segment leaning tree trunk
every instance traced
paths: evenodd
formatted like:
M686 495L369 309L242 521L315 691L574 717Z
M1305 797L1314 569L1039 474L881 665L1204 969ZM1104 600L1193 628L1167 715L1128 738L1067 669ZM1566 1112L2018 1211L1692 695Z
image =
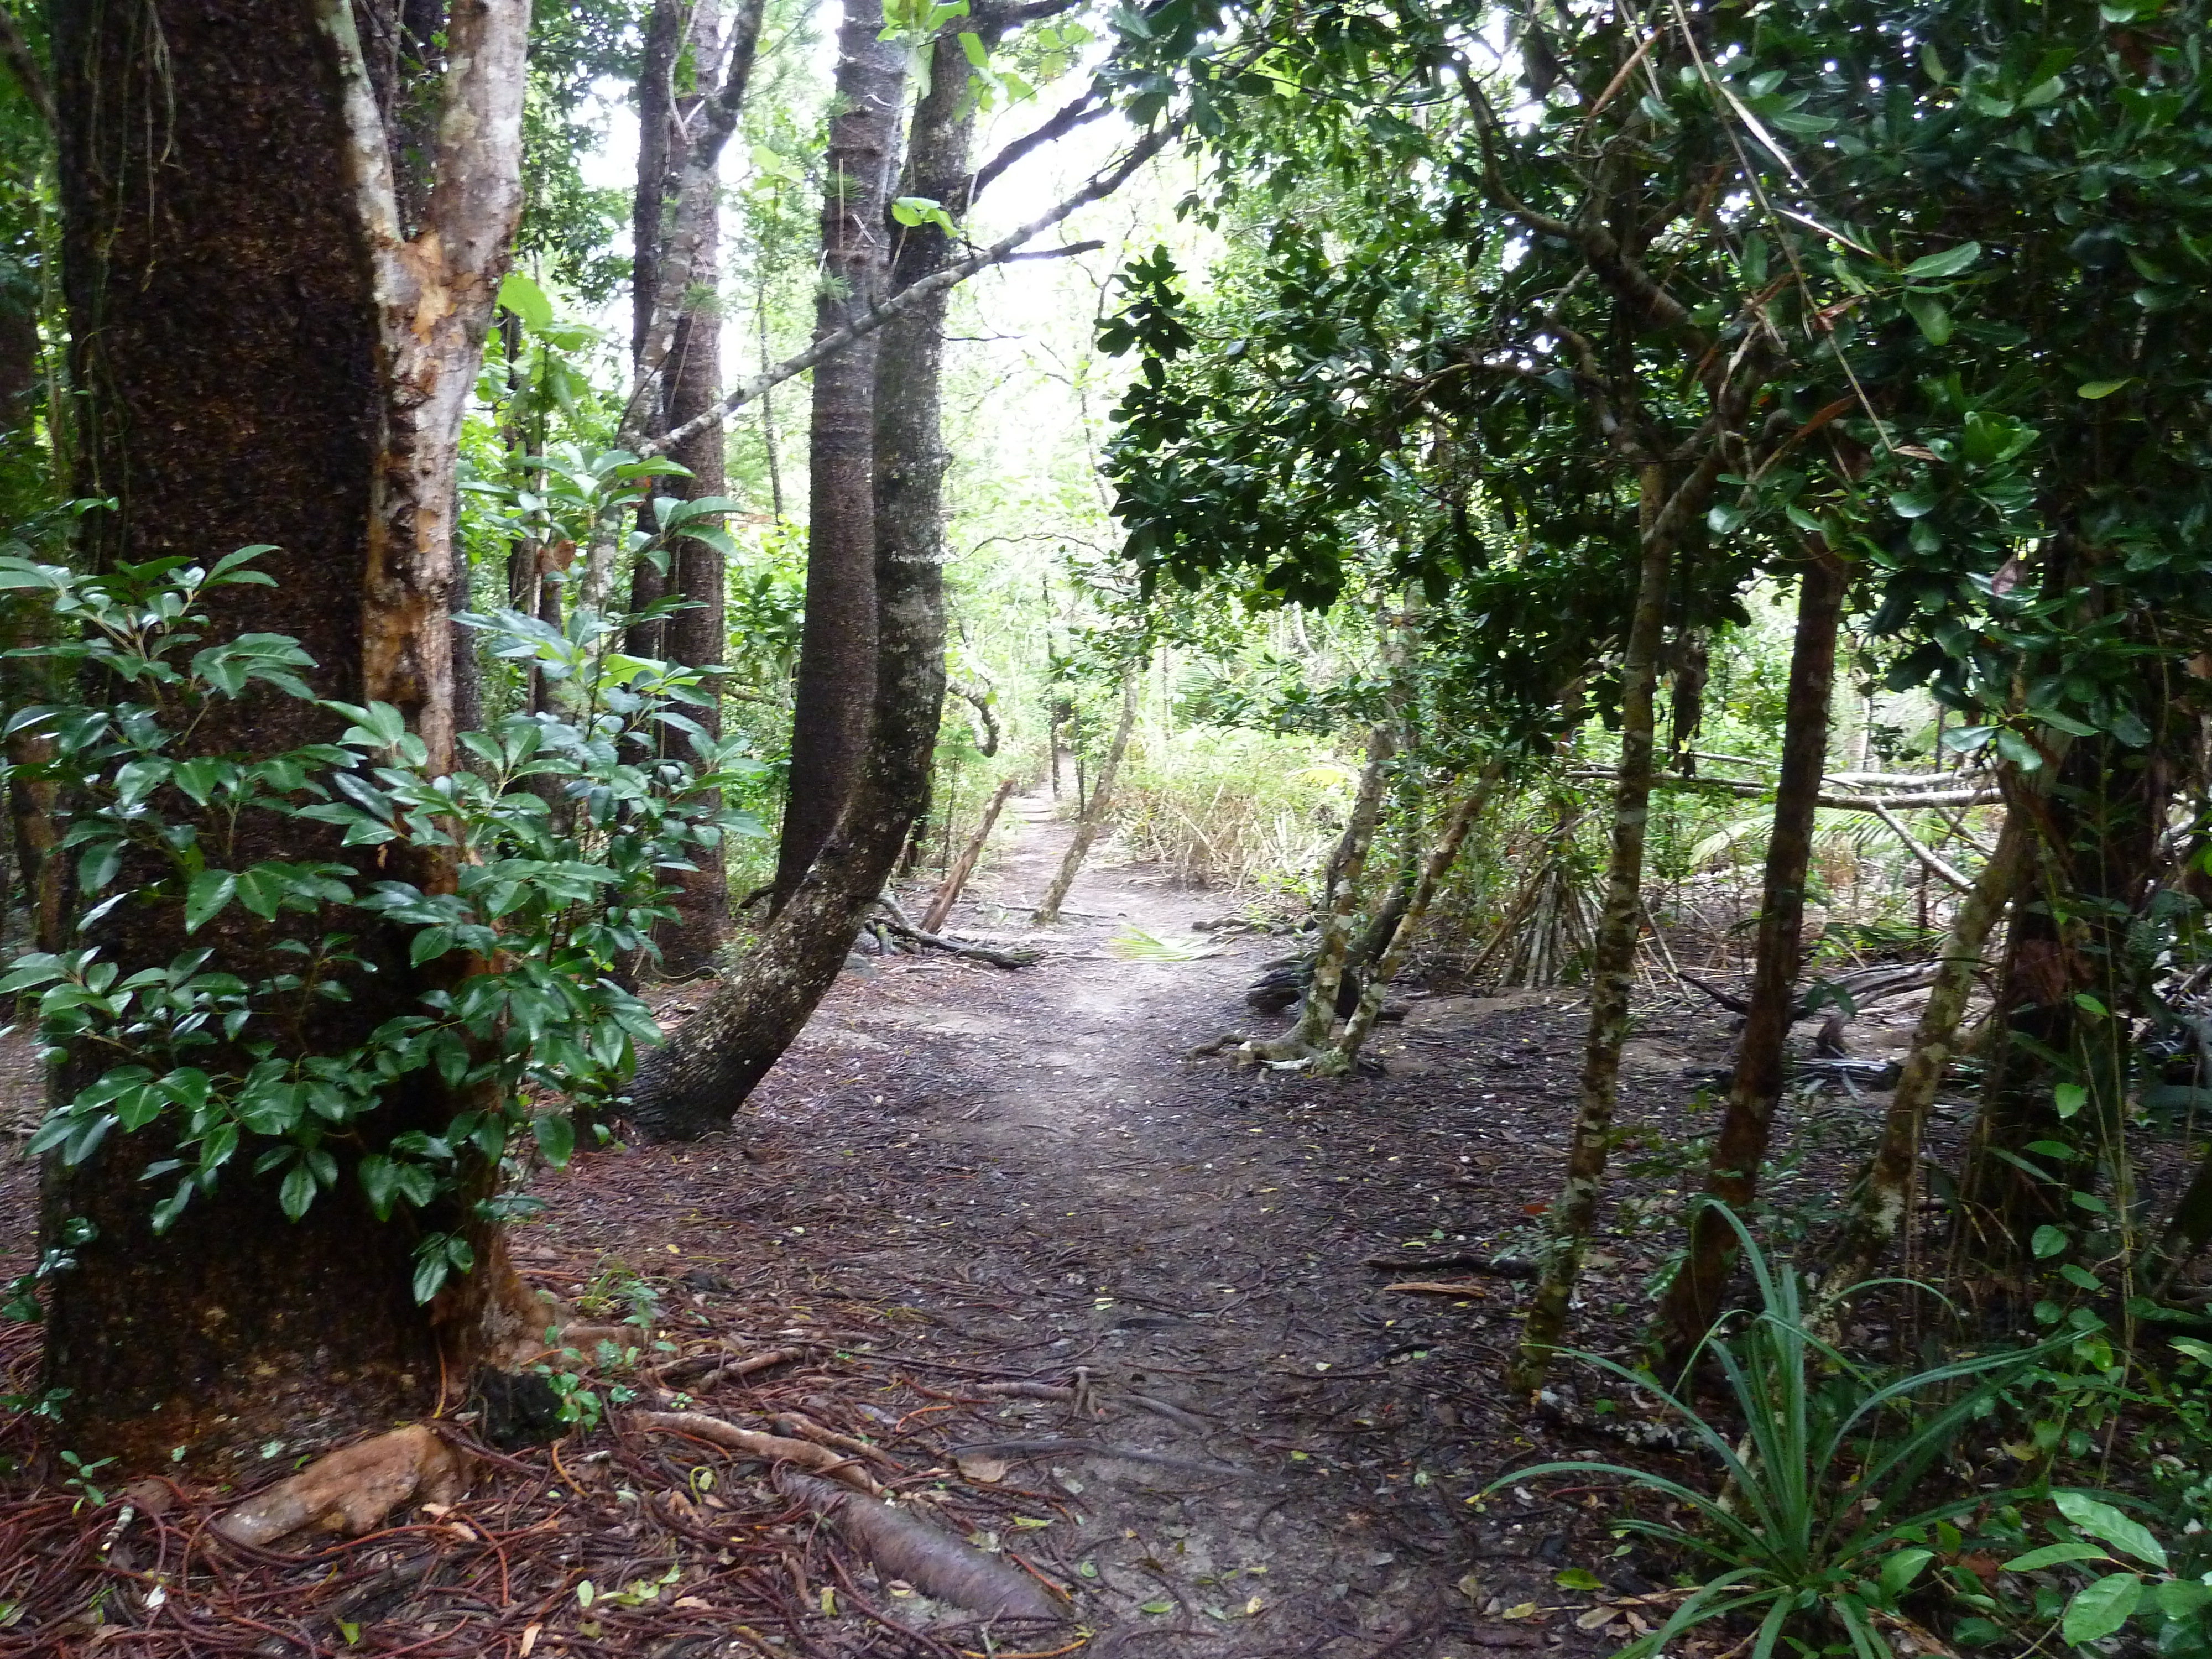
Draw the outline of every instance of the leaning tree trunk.
M1339 1073L1349 1071L1359 1050L1378 1021L1388 988L1400 969L1438 888L1457 858L1468 832L1486 806L1504 774L1503 763L1493 763L1451 810L1436 843L1422 863L1379 956L1372 959L1358 1006L1322 1069Z
M1940 952L1938 970L1885 1116L1884 1126L1822 1280L1822 1317L1877 1267L1897 1238L1912 1206L1925 1122L1947 1069L1987 939L2029 866L2035 836L2031 811L2017 806L2009 811L1992 854L1959 903Z
M939 295L892 319L881 334L872 445L875 645L870 728L857 776L834 830L741 969L639 1067L628 1116L653 1139L685 1140L724 1126L803 1028L842 967L866 912L879 896L927 799L945 691L944 646L941 360L945 297ZM964 177L971 125L964 53L951 34L933 47L932 86L915 111L910 167L915 191ZM938 268L948 253L941 232L909 231L898 252L902 283ZM937 200L957 200L950 187Z
M797 673L787 794L771 899L772 911L789 902L838 820L867 744L876 668L876 605L872 592L876 542L872 460L878 336L869 334L815 368L810 443L810 504L805 617ZM849 0L842 26L822 225L824 281L817 301L817 340L836 334L863 315L882 290L888 264L886 202L903 80L903 48L878 38L884 27L881 0Z
M1112 809L1114 791L1134 722L1139 671L1133 665L1125 671L1121 711L1109 750L1091 786L1088 803L1082 809L1069 846L1051 884L1033 915L1032 924L1040 927L1057 926L1062 907Z
M55 6L64 276L84 405L83 486L118 503L90 522L98 561L200 560L247 543L276 543L277 586L220 589L219 629L288 633L314 655L324 695L400 706L434 761L450 759L453 731L454 449L518 206L524 3L495 0L456 8L431 188L417 228L401 225L389 147L347 4L243 0L221 8L155 0L135 9L68 0ZM46 1382L66 1390L69 1443L85 1454L234 1473L243 1448L313 1425L320 1437L430 1407L443 1371L465 1376L483 1352L513 1281L496 1235L462 1214L423 1217L477 1236L478 1270L430 1308L414 1303L409 1230L376 1221L349 1168L296 1224L285 1219L248 1146L164 1237L152 1234L143 1167L172 1144L157 1124L114 1135L75 1169L50 1163L41 1192L46 1237L82 1218L98 1231L51 1288ZM336 735L335 716L302 701L222 702L189 739L198 751L258 754ZM309 1053L348 1048L426 988L398 939L356 941L384 970L305 1031ZM169 963L186 941L173 905L112 910L88 938L125 970ZM442 1127L454 1105L433 1083L414 1079L390 1092L349 1158L401 1131ZM349 860L370 879L375 861L297 820L252 835L239 858ZM249 972L279 972L278 927L252 926L232 912L195 938ZM73 1058L58 1079L64 1098L94 1073Z
M1749 1001L1724 1115L1713 1148L1704 1198L1692 1217L1688 1256L1663 1298L1658 1316L1661 1338L1670 1357L1684 1357L1717 1320L1736 1254L1737 1235L1719 1205L1743 1215L1755 1193L1783 1086L1786 1042L1792 1023L1802 951L1804 891L1828 738L1837 637L1850 576L1845 565L1825 547L1816 546L1803 573L1786 697L1784 738Z
M1620 757L1617 772L1612 847L1606 899L1592 955L1588 1033L1564 1187L1552 1210L1550 1242L1510 1381L1516 1389L1535 1387L1565 1328L1585 1240L1595 1223L1618 1088L1619 1061L1626 1035L1642 908L1641 886L1654 758L1654 701L1671 563L1672 539L1658 528L1667 484L1663 469L1655 465L1643 469L1638 586L1621 665Z

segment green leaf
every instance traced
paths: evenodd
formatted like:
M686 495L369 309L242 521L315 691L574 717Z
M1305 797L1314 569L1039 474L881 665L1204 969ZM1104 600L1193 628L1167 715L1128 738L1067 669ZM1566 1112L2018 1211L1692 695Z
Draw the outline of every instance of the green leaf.
M2046 1259L2063 1253L2069 1246L2069 1237L2063 1231L2053 1225L2045 1224L2037 1228L2032 1238L2032 1249L2037 1259Z
M1141 1610L1146 1613L1158 1615L1171 1613L1174 1609L1174 1604L1170 1601L1162 1600L1151 1601L1142 1604Z
M2212 1366L2212 1345L2196 1339L2178 1337L2171 1340L2171 1346L2179 1352L2208 1366Z
M2063 1120L2070 1119L2080 1112L2087 1103L2088 1097L2086 1086L2074 1083L2060 1083L2054 1087L2054 1103L2059 1117Z
M556 1168L566 1166L573 1153L574 1132L573 1121L566 1112L546 1111L535 1114L532 1121L533 1132L538 1145L550 1163Z
M2124 377L2118 379L2091 381L2081 384L2077 389L2077 396L2088 400L2100 400L2112 395L2132 383L2135 377Z
M1933 490L1922 490L1893 492L1889 498L1889 505L1899 516L1906 519L1917 519L1933 512L1940 503L1940 495Z
M979 70L988 67L988 55L978 35L971 32L962 32L957 38L962 49L971 66Z
M2106 1553L2083 1540L2069 1540L2035 1549L2003 1563L2002 1570L2012 1571L2031 1571L2061 1564L2089 1559L2112 1560Z
M1947 344L1953 333L1953 324L1948 310L1936 296L1927 293L1910 292L1905 295L1903 303L1929 343L1938 347Z
M2160 1611L2172 1620L2185 1620L2199 1612L2212 1598L2212 1587L2193 1579L2174 1579L2161 1583L2156 1587L2156 1597Z
M2111 1505L2080 1492L2063 1491L2054 1493L2054 1500L2061 1513L2076 1526L2132 1557L2163 1571L2170 1568L2166 1551L2144 1527Z
M1983 249L1978 241L1967 241L1942 252L1925 256L1905 267L1902 274L1907 281L1930 281L1944 279L1961 273L1979 261Z
M2120 1628L2135 1611L2143 1586L2136 1575L2124 1572L2109 1575L2084 1588L2069 1601L2061 1623L2062 1639L2069 1645L2076 1646L2099 1640Z
M1555 1575L1555 1583L1562 1589L1587 1591L1596 1591L1604 1589L1603 1583L1592 1572L1586 1569L1578 1567L1567 1569Z
M295 1222L301 1218L313 1202L317 1190L317 1184L312 1170L303 1160L293 1164L282 1182L279 1193L280 1205L288 1218Z
M510 271L501 283L496 304L514 313L529 331L543 331L555 320L551 302L539 284L520 271Z
M237 892L237 877L228 871L204 871L192 878L187 890L184 909L186 933L191 933L221 911Z
M1879 1576L1879 1587L1885 1601L1893 1603L1904 1594L1934 1557L1935 1551L1923 1547L1911 1547L1895 1552L1884 1559Z

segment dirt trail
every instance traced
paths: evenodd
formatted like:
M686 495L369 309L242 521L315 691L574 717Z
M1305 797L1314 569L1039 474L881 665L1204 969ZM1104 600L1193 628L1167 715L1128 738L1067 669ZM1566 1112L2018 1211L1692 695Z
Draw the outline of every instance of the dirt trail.
M775 1261L797 1333L885 1316L902 1334L871 1357L954 1395L984 1381L1079 1386L1086 1406L977 1397L936 1424L965 1477L1028 1490L1044 1526L1019 1538L1026 1559L1076 1588L1091 1653L1443 1659L1537 1645L1600 1647L1565 1620L1553 1576L1612 1550L1587 1496L1469 1501L1544 1432L1496 1383L1518 1286L1493 1279L1457 1301L1392 1292L1366 1259L1510 1246L1556 1170L1559 1144L1521 1126L1563 1123L1577 1019L1563 996L1441 1000L1382 1043L1392 1076L1328 1083L1182 1058L1188 1048L1251 1021L1241 992L1283 940L1231 935L1195 961L1126 960L1105 947L1130 929L1184 941L1223 905L1139 868L1094 863L1076 884L1060 928L1033 935L1026 915L1057 865L1069 831L1035 798L1015 804L1021 831L955 913L954 931L1042 945L1048 959L1022 971L901 957L848 975L738 1125L752 1164L724 1144L591 1158L548 1191L564 1249L668 1249L732 1270Z

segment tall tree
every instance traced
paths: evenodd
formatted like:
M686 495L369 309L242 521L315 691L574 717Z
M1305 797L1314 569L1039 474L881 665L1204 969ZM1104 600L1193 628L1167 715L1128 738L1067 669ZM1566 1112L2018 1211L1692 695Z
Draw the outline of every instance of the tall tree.
M872 333L815 367L810 433L810 498L805 618L798 666L788 789L771 904L777 910L789 901L833 830L852 788L867 739L875 669L874 399L879 337ZM896 153L906 51L885 34L881 0L852 0L842 21L822 217L823 283L817 303L817 341L846 331L881 299L890 267L890 241L886 205Z
M725 30L722 8L714 0L699 0L687 9L679 0L656 0L647 31L639 79L641 143L634 222L633 361L635 435L651 441L690 422L690 430L665 452L687 470L672 493L687 501L720 498L726 489L725 437L720 419L696 422L720 395L721 311L718 291L720 220L720 154L742 113L762 27L764 0L739 0ZM682 607L631 629L630 652L697 669L718 669L726 653L726 567L720 537L711 533L678 539L667 556L667 568L641 559L633 574L632 609L642 612L665 599ZM675 916L655 930L665 973L687 975L711 964L727 928L728 894L724 852L718 842L676 874ZM691 714L708 740L721 735L720 698L715 694ZM688 90L676 85L680 65L693 82Z
M313 653L326 695L401 708L433 772L451 768L454 740L455 449L516 215L526 0L460 0L447 20L422 191L405 191L350 4L248 0L221 9L164 0L127 12L88 0L54 6L65 279L83 408L83 486L118 503L92 524L100 562L203 558L246 543L280 546L276 585L222 589L220 631L292 635ZM360 1182L343 1178L294 1224L246 1155L158 1238L140 1170L174 1130L164 1119L48 1173L42 1220L49 1247L69 1241L77 1265L52 1286L47 1378L67 1390L72 1443L149 1462L179 1447L200 1462L313 1416L333 1429L428 1406L441 1375L495 1349L511 1289L495 1229L455 1198L435 1220L476 1240L477 1268L431 1306L415 1302L408 1230L379 1223ZM385 969L279 1042L339 1051L435 981L386 938L358 947ZM216 703L191 740L201 752L268 753L334 736L337 719L310 702L258 698ZM188 941L178 904L143 900L109 909L88 939L125 969L166 965ZM454 1105L419 1072L392 1085L362 1144L336 1149L349 1165L402 1132L441 1127ZM368 875L374 858L301 821L244 856L353 862ZM239 960L270 960L287 933L232 915L203 933ZM452 884L429 853L408 873L428 891ZM61 1068L64 1095L88 1079L88 1059L74 1053Z

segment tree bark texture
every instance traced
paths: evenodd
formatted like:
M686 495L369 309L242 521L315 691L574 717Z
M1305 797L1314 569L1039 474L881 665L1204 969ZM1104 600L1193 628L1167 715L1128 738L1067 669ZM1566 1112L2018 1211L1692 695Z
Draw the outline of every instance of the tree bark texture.
M690 8L689 54L711 87L718 78L722 90L681 98L672 93L673 52L662 62L662 41L675 35L684 8L675 0L658 0L648 28L640 86L641 124L659 123L655 137L641 142L635 220L641 254L634 294L634 343L641 435L655 439L712 409L720 388L720 202L719 149L740 111L761 26L759 0L743 0L726 42L719 4L705 0ZM670 548L665 574L641 559L633 574L634 610L666 596L684 600L687 609L631 630L631 652L699 670L720 668L726 653L726 570L720 552L688 537ZM665 975L687 977L712 965L726 931L729 908L725 852L719 843L693 851L694 869L672 872L674 916L655 929ZM719 420L702 426L668 451L690 475L672 482L684 501L719 497L726 489L725 437ZM714 738L722 732L718 681L710 702L686 711Z
M1658 522L1668 489L1663 468L1648 465L1643 471L1638 586L1622 660L1620 750L1607 890L1592 954L1589 983L1590 1012L1565 1184L1551 1212L1550 1242L1510 1380L1517 1389L1536 1386L1565 1329L1585 1241L1594 1227L1601 1195L1642 915L1641 887L1654 763L1655 691L1665 622L1673 541Z
M872 574L876 544L872 470L873 404L880 333L863 336L815 367L810 441L810 508L805 611L796 680L789 781L771 908L787 904L839 818L867 739L876 659ZM878 39L884 27L880 0L851 0L842 24L822 221L823 282L817 307L817 341L842 333L866 315L883 293L890 254L886 204L904 76L902 47Z
M1033 926L1057 926L1060 910L1112 809L1114 791L1135 720L1139 670L1133 665L1124 672L1121 707L1110 745L1091 788L1087 805L1082 809L1069 846L1051 885L1032 915Z
M1837 636L1849 580L1849 568L1824 547L1818 547L1803 570L1787 690L1782 752L1748 1006L1723 1121L1713 1147L1705 1197L1692 1214L1688 1256L1668 1289L1658 1314L1662 1340L1673 1356L1685 1356L1718 1317L1736 1256L1738 1237L1715 1203L1745 1216L1753 1196L1783 1088L1786 1043L1792 1023L1802 950L1804 890L1829 734Z
M1831 1306L1875 1269L1901 1232L1917 1193L1920 1152L1926 1121L1948 1067L1985 944L2030 865L2035 836L2031 813L2016 808L2008 813L1993 853L1955 909L1941 951L1938 972L1885 1115L1883 1128L1824 1277L1822 1303Z
M88 520L95 560L204 559L248 543L276 543L275 586L222 588L215 597L217 631L291 634L314 655L325 696L399 701L434 747L451 748L452 453L512 214L525 7L463 3L453 19L447 97L424 244L399 239L386 149L348 15L266 0L155 0L136 9L68 0L54 6L65 288L83 405L83 489L118 498L118 510ZM479 1234L477 1272L439 1307L414 1304L408 1230L375 1222L348 1170L296 1224L286 1220L249 1147L164 1237L152 1236L142 1167L168 1145L159 1126L111 1137L85 1164L45 1171L41 1222L48 1236L77 1216L100 1231L52 1286L47 1383L66 1389L70 1445L125 1462L234 1472L246 1446L314 1424L321 1435L427 1409L446 1364L469 1368L510 1279L495 1234ZM264 696L218 703L194 740L207 750L264 753L334 735L331 717L299 701ZM307 1035L316 1052L349 1046L419 988L398 939L358 941L386 970ZM91 941L125 969L167 963L186 941L173 909L128 905L109 914ZM442 1125L452 1104L420 1085L395 1090L365 1130L375 1137ZM297 823L250 836L239 858L347 858L332 833ZM241 964L270 951L281 932L228 913L196 937ZM58 1081L70 1092L94 1073L71 1061Z

